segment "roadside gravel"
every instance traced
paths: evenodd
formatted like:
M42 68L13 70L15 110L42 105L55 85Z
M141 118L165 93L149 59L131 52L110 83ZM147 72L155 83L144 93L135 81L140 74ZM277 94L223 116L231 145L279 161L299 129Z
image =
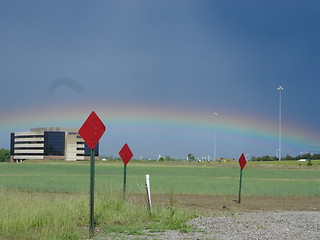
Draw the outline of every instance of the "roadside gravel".
M233 218L227 217L218 217L214 218L210 217L199 217L190 221L189 224L208 233L208 237L214 237L217 239L225 240L246 239L265 239L272 240L289 239L293 240L314 239L320 239L320 212L257 212L255 213L238 213ZM205 235L203 239L207 239Z
M305 211L294 212L290 211L285 211L283 212L261 212L237 213L229 217L200 217L190 220L187 224L193 226L196 230L195 232L185 233L181 233L177 231L168 231L161 233L151 233L145 232L144 236L115 236L111 239L157 239L161 240L178 239L196 239L237 240L306 240L320 240L320 212L318 211L311 212Z

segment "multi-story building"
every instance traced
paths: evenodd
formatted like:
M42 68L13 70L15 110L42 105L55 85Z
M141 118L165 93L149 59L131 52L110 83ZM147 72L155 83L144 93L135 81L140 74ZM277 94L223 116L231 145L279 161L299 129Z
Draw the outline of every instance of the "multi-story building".
M49 160L64 160L68 161L89 160L90 156L91 150L78 133L79 128L59 127L47 127L43 128L33 128L27 132L21 132L11 133L10 161L17 162L30 159ZM99 142L94 149L96 159L99 155Z

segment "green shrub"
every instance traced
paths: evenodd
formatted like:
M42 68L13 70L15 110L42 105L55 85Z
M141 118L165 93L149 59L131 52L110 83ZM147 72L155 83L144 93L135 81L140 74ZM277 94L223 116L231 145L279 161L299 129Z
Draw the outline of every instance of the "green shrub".
M2 149L4 148L0 149L0 162L9 162L10 160L10 150L6 149Z

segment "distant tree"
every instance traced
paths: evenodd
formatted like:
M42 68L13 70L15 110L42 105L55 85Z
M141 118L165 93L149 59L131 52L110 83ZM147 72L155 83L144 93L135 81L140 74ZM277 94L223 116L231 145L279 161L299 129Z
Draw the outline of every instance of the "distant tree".
M312 153L308 153L304 155L306 159L312 159L314 157L310 154Z
M194 161L195 159L194 155L190 153L187 155L189 161Z
M285 160L295 160L295 158L291 156L288 154L287 154L285 158Z
M265 155L261 157L261 161L271 161L274 159L271 159L269 155Z
M173 159L168 155L166 155L165 158L166 161L171 161Z
M314 160L320 160L320 154L318 153L313 154L309 153L305 153L305 154L298 155L294 157L288 154L282 159L285 160L297 160L301 159ZM277 161L280 159L276 156L270 156L267 155L259 157L252 156L251 161Z
M254 155L251 159L251 161L274 161L278 158L276 157L271 157L268 155L264 155L266 156L258 157L254 157Z
M316 154L314 154L312 159L317 160L319 160L320 158L320 154L318 153Z
M9 162L10 160L10 150L6 149L2 149L4 148L0 149L0 162Z

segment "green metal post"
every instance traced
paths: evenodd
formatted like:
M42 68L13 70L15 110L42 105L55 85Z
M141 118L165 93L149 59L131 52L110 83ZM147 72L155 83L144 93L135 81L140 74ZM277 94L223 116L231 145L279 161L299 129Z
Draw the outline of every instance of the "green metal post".
M126 184L126 165L124 165L124 175L123 190L123 198L125 199Z
M95 227L94 220L94 188L95 170L95 165L94 154L94 150L91 150L90 161L90 236L94 236Z
M238 203L242 202L241 201L241 193L242 179L242 168L240 171L240 179L239 190L239 194Z

